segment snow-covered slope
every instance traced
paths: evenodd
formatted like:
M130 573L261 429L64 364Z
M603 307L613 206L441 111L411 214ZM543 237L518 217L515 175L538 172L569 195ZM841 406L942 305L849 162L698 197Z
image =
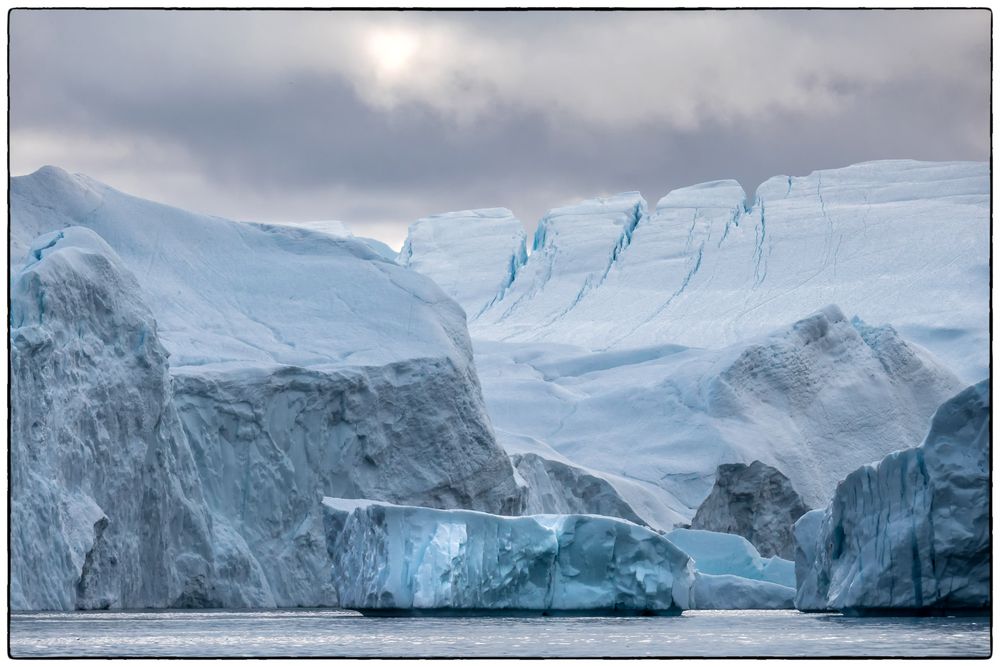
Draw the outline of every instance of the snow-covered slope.
M331 531L329 547L333 556L333 577L342 606L361 610L501 610L675 614L689 607L693 573L689 558L660 534L625 521L590 515L542 515L507 517L461 510L450 511L328 498L324 502Z
M839 480L853 469L919 439L936 407L961 387L960 381L918 349L907 344L890 328L873 328L848 320L832 305L769 336L720 350L700 350L669 346L601 353L550 344L476 342L477 362L487 404L500 441L513 455L533 451L543 458L559 458L605 477L627 502L634 496L620 481L623 477L657 499L658 503L628 504L649 525L665 529L689 520L709 493L719 464L761 461L784 472L809 507L825 505Z
M47 168L11 181L12 255L24 257L30 235L80 224L100 234L136 278L138 298L148 304L164 348L169 352L172 397L211 511L232 524L231 538L246 541L266 574L274 602L280 605L331 604L333 591L313 584L328 565L319 501L324 494L352 495L442 507L462 507L514 514L523 507L523 495L507 456L496 444L481 397L463 311L430 280L380 257L360 241L286 226L240 223L193 214L126 195L85 177ZM23 385L23 402L14 404L28 424L39 418L33 396L45 387ZM103 376L94 374L92 392L103 392Z
M921 446L892 453L877 463L859 468L840 483L828 508L807 513L796 525L798 590L795 606L805 610L835 609L861 613L909 610L988 609L990 602L991 560L990 527L990 382L982 380L943 404L935 414L926 438Z
M818 171L803 177L776 176L763 183L750 200L736 181L718 181L676 190L661 199L653 213L643 216L644 204L636 192L554 211L541 221L532 253L503 297L470 323L474 339L560 342L595 350L627 349L668 343L702 347L720 347L769 332L827 303L838 303L848 314L872 323L891 323L904 337L928 348L968 382L983 377L988 366L989 230L989 172L986 163L891 160Z
M408 236L399 255L399 263L431 278L464 308L470 320L501 298L514 280L516 273L527 260L524 227L507 208L494 208L447 213L418 220L409 227Z
M137 277L157 320L164 346L171 352L171 368L236 362L325 367L383 364L404 359L449 357L462 366L469 366L469 342L462 310L432 283L390 262L384 261L362 242L289 226L247 224L191 213L124 194L81 175L73 175L48 166L28 176L11 179L12 236L11 261L19 261L29 240L44 232L74 224L91 228L108 243Z
M229 528L224 517L212 516L205 503L196 466L171 400L166 352L158 340L156 322L141 298L138 284L110 247L88 228L70 227L40 238L26 267L17 273L11 292L11 503L10 606L15 609L58 609L163 606L266 606L275 604L266 579L242 538Z

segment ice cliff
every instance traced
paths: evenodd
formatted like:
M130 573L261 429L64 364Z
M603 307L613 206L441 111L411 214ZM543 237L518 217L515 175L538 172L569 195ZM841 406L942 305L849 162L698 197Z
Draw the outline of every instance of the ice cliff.
M841 481L829 506L807 513L795 524L798 547L796 555L797 607L803 610L839 610L851 613L907 612L928 613L961 610L988 611L990 604L991 557L990 550L990 382L984 381L963 391L937 409L923 445L890 454L877 463L859 468Z
M504 296L514 281L518 270L527 262L526 235L523 226L508 209L494 208L447 213L418 220L409 227L407 238L399 255L399 263L431 278L464 308L470 320Z
M691 528L735 534L745 537L765 556L778 555L786 559L794 558L795 547L792 526L809 509L803 502L787 477L778 470L759 461L755 461L748 465L738 463L720 465L716 471L715 484L708 496L698 509L691 523Z
M245 606L334 604L335 592L314 583L329 570L319 501L325 494L358 495L400 502L517 514L525 501L508 458L496 443L483 404L462 309L429 280L382 257L361 241L289 226L240 223L190 213L123 194L86 177L48 168L11 181L11 270L16 286L11 334L18 358L12 365L12 458L34 455L44 446L72 463L46 460L64 473L19 476L13 501L22 503L17 520L27 531L64 507L73 557L64 552L48 583L22 586L25 607L206 605ZM118 531L141 533L146 518L164 527L156 546L179 562L177 574L162 574L162 591L103 593L110 574L86 584L89 552L132 568L109 547ZM99 253L121 273L114 296L89 299L105 276L87 274L51 288L37 278L46 253L27 239L76 226L86 227L108 242ZM183 501L149 496L152 507L130 506L127 520L107 509L112 497L88 492L110 479L122 498L143 499L145 484L191 489ZM221 567L241 592L211 590L211 563ZM136 481L137 469L174 465L151 482ZM131 317L133 338L103 322ZM92 500L62 501L56 497L63 488L89 495ZM53 403L77 410L68 416L46 412ZM35 550L47 541L25 535L22 545ZM71 346L44 344L52 336L66 336ZM123 586L139 586L142 579L134 569ZM109 315L119 303L128 305L126 315ZM90 396L87 406L64 397ZM85 595L73 593L78 581L84 581ZM171 540L185 545L171 552Z
M157 325L131 273L107 244L88 228L70 227L39 237L11 287L11 503L10 604L12 609L59 609L164 606L266 606L275 604L264 576L242 539L219 517L213 517L205 505L198 472L172 402L166 351L157 338Z
M442 510L327 498L324 503L332 536L329 546L333 559L332 575L342 606L367 611L506 611L676 614L689 607L694 574L688 557L660 534L625 521L590 515L543 515L505 517L463 510Z
M716 181L670 191L649 214L637 192L554 210L539 223L532 252L508 291L470 323L473 338L492 341L566 343L593 351L646 347L665 343L720 348L772 331L826 303L835 303L868 322L893 324L903 336L932 351L968 383L986 375L988 365L989 235L989 171L987 163L886 160L816 171L806 176L776 176L763 183L752 196L734 181ZM457 256L461 253L438 245L436 254ZM491 252L479 247L475 254L484 258Z

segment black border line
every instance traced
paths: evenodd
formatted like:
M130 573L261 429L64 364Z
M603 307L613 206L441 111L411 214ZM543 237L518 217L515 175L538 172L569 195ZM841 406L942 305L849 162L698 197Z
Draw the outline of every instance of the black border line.
M987 11L990 16L990 105L989 128L990 141L989 168L990 184L989 207L990 254L989 299L989 379L992 395L993 353L993 263L994 232L993 149L994 126L993 109L993 10L990 6L868 7L819 7L806 5L783 7L552 7L431 7L423 6L372 7L358 6L336 7L192 7L176 6L154 7L143 6L101 7L72 6L62 7L10 7L7 14L7 249L10 263L11 235L10 81L11 17L13 12L44 11L86 11L281 12L336 12L359 11L382 12L554 12L688 12L701 11L734 12L817 11L915 11L974 10ZM12 288L8 279L7 294L7 345L8 365L7 392L7 628L7 658L13 660L207 660L328 660L332 659L371 660L399 659L408 660L556 660L579 659L610 660L728 660L736 659L781 660L990 660L993 655L993 496L993 401L991 396L989 426L990 499L989 526L991 550L990 577L990 652L984 656L843 655L799 656L743 655L708 656L698 655L637 656L597 656L575 655L545 656L475 655L411 656L358 656L338 654L326 656L278 655L255 656L148 655L90 656L14 656L11 652L11 620L10 598L11 562L11 452L12 430L10 312ZM115 612L158 612L153 609L121 610ZM203 611L241 611L220 609Z

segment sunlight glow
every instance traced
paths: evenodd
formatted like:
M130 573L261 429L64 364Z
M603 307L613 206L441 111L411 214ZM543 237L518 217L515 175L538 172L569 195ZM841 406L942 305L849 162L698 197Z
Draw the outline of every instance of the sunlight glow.
M367 40L367 49L381 73L391 75L396 74L403 70L416 53L418 46L417 36L411 32L399 29L381 30L371 33Z

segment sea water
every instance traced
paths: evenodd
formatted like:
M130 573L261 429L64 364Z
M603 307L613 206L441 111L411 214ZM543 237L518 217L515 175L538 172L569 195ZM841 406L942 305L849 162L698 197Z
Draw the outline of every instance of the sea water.
M244 611L35 612L10 615L9 649L12 656L176 656L199 657L236 656L752 656L986 656L990 654L990 618L978 617L893 618L860 618L829 614L806 614L795 611L689 611L678 617L529 617L371 618L343 610L288 610Z

